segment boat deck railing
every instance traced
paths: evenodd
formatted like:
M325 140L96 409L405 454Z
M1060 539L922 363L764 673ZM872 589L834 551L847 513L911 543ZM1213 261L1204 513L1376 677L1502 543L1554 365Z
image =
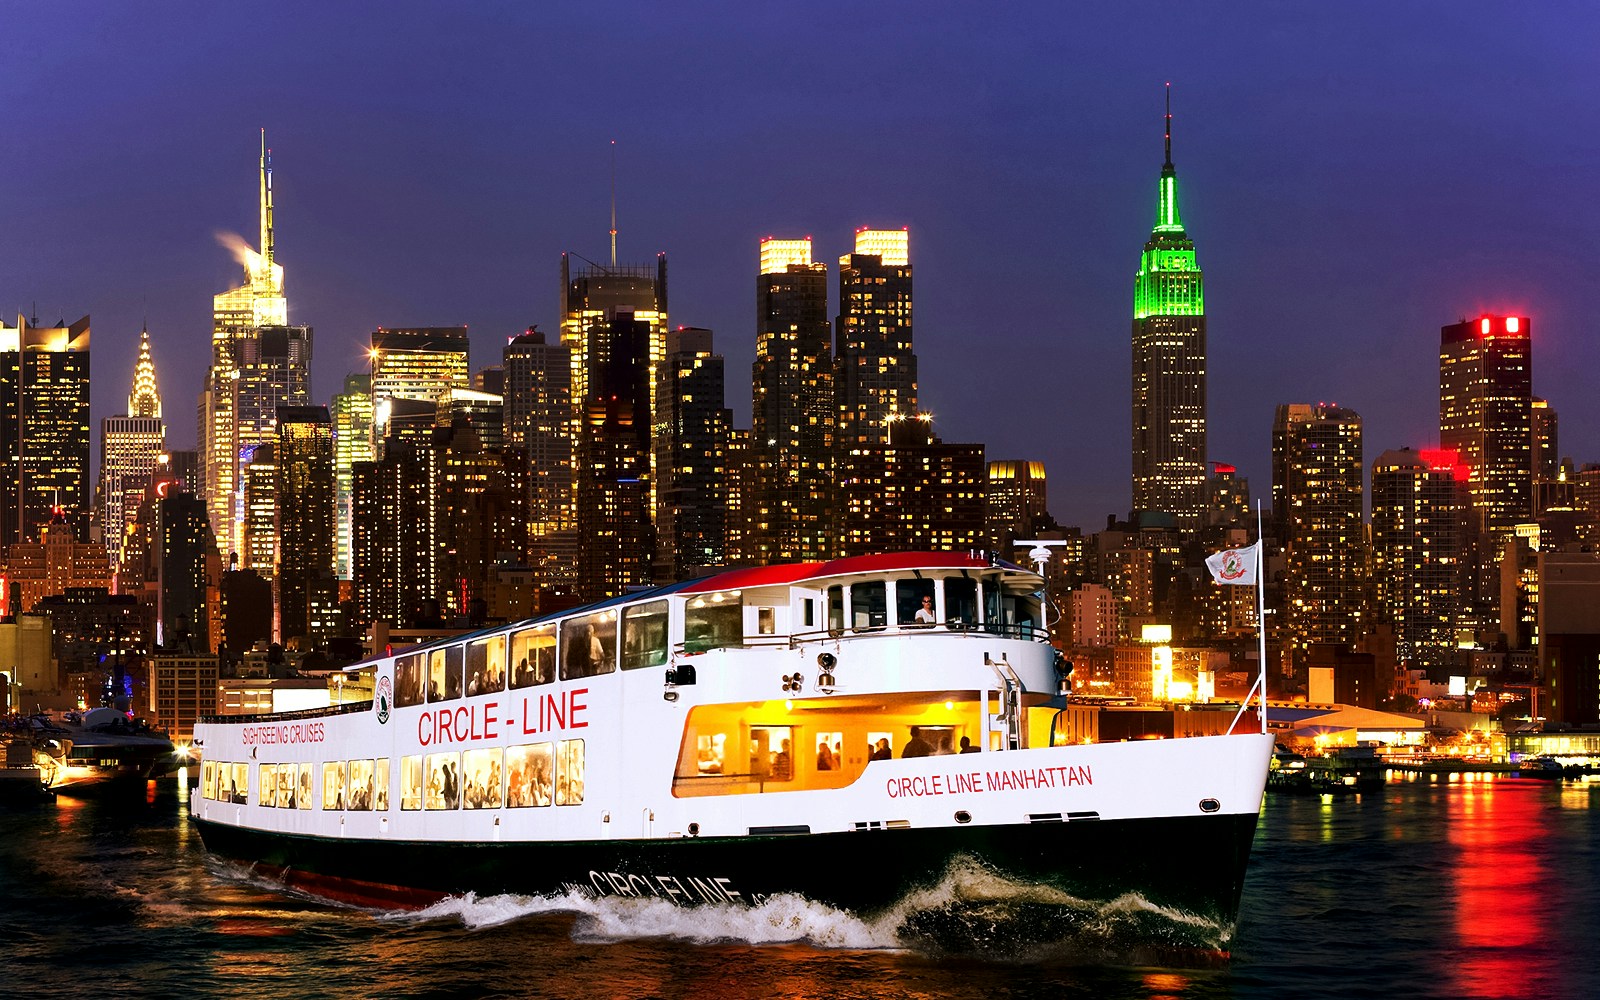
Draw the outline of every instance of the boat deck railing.
M370 699L356 702L347 702L326 707L280 712L237 714L213 714L200 716L198 721L202 723L251 724L256 723L271 723L328 717L346 714L352 714L371 711L373 703Z
M674 653L692 655L716 649L733 649L778 646L795 647L811 643L844 642L890 635L911 638L954 635L988 639L1001 638L1050 644L1050 634L1047 629L1032 624L964 623L955 620L943 623L891 625L877 624L836 628L811 629L803 632L744 635L740 640L692 639L673 644Z

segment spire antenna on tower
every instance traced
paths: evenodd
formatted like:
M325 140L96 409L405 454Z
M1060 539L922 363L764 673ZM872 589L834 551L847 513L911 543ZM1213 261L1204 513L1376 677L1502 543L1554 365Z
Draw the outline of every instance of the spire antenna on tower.
M612 157L611 196L610 256L611 267L615 269L617 265L617 233L616 210L616 139L610 141Z
M1172 124L1171 101L1171 85L1169 80L1165 88L1166 103L1165 126L1165 166L1172 166L1171 151L1171 128Z
M271 154L265 139L265 128L261 127L260 192L260 254L269 266L274 260L273 206L272 201Z

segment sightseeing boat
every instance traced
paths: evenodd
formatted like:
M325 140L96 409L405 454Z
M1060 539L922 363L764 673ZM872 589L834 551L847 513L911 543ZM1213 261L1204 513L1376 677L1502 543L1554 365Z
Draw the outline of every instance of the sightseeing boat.
M1260 733L1065 746L1062 719L1071 668L1049 641L1040 575L995 559L956 553L903 553L735 570L384 655L350 670L369 676L372 700L318 711L204 719L195 732L205 760L190 810L208 848L312 893L370 907L417 907L464 893L649 898L680 904L758 904L786 892L865 915L882 910L964 864L1047 900L1108 901L1135 895L1149 905L1232 928L1273 744Z

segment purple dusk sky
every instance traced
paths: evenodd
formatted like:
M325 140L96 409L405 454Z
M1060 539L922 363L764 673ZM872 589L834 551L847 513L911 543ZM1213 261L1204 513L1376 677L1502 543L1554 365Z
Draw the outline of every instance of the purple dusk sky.
M0 78L7 153L0 194L0 309L49 321L93 316L94 422L124 410L141 321L148 318L173 446L194 445L196 398L209 357L210 297L241 277L216 231L255 236L257 128L274 147L278 259L286 269L291 321L315 327L314 401L327 402L377 326L470 324L474 369L496 362L504 339L533 323L557 327L559 254L606 255L611 138L618 141L620 260L670 259L672 322L714 328L737 424L748 426L758 239L812 234L819 258L835 262L856 226L911 227L921 397L946 441L984 441L990 458L1043 458L1055 515L1091 529L1129 506L1129 339L1133 274L1154 218L1164 81L1173 80L1174 146L1184 219L1196 243L1208 290L1211 458L1232 462L1266 495L1272 410L1278 402L1339 402L1366 417L1366 462L1388 448L1436 444L1438 327L1484 310L1532 316L1535 391L1559 410L1562 454L1600 462L1600 406L1593 388L1597 218L1596 9L1592 4L1110 4L1093 14L1074 4L280 4L14 4L5 18L9 70Z

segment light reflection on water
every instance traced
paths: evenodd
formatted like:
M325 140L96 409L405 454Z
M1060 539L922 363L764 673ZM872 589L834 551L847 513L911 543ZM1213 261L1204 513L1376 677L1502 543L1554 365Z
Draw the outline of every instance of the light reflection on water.
M1599 883L1597 782L1553 782L1492 775L1433 782L1407 774L1378 792L1326 798L1270 797L1263 815L1231 963L1172 963L1173 956L1132 949L1118 953L1036 953L999 962L925 955L897 940L895 930L790 899L767 913L696 911L589 901L462 900L420 915L379 914L335 907L261 883L238 868L207 857L174 796L123 804L62 799L52 806L3 814L0 861L0 930L9 944L0 968L0 989L24 986L30 999L120 992L133 982L148 992L251 997L410 995L696 996L697 1000L749 996L1090 997L1096 998L1339 997L1401 993L1408 997L1585 996L1600 979L1595 955L1600 923L1587 893Z

